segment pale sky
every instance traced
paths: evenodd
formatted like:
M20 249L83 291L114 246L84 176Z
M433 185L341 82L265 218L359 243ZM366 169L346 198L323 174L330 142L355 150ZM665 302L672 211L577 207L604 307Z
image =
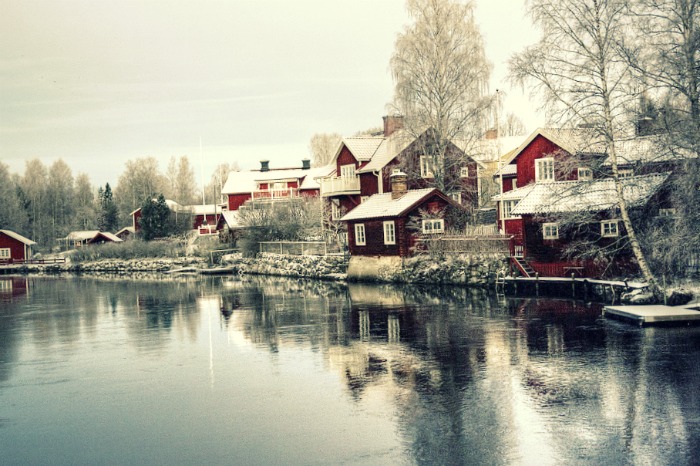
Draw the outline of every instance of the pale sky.
M388 64L397 34L409 23L404 0L162 0L0 0L0 160L10 166L10 172L23 174L25 162L37 157L47 166L62 157L75 174L86 172L95 185L116 184L127 160L150 156L158 158L162 172L172 156L188 155L198 175L201 164L207 182L217 163L237 161L243 170L258 167L260 159L270 159L271 167L296 166L309 157L308 142L314 133L335 132L347 135L379 125L394 92ZM495 66L490 90L506 91L505 111L519 115L531 131L543 122L521 90L510 90L504 80L507 58L537 38L523 10L524 0L478 0L476 15L486 42L486 54Z

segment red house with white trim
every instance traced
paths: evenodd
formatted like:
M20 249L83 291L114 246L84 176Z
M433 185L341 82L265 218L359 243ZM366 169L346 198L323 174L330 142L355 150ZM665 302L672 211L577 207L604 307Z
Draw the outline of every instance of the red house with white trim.
M37 243L19 234L9 230L0 230L0 263L22 262L31 259L32 253L32 247Z

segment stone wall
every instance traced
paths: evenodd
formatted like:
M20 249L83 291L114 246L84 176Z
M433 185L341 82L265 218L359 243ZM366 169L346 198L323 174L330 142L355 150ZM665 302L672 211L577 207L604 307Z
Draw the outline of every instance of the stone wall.
M222 257L222 265L232 267L234 273L238 273L313 278L339 280L345 279L348 263L348 258L341 255L337 256L310 256L284 255L268 253L264 253L255 258L243 258L239 253Z

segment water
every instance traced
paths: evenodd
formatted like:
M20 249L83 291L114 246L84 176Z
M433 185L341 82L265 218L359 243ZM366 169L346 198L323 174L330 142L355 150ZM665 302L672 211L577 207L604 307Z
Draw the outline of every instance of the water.
M302 465L465 464L694 464L700 454L700 327L644 328L601 318L598 305L561 300L507 299L463 289L354 285L260 277L184 278L126 280L87 278L0 278L0 462L11 465L178 464Z

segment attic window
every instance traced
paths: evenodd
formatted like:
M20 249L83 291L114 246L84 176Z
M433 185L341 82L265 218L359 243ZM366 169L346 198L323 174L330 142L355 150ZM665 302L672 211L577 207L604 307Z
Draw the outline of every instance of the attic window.
M601 237L619 237L618 220L613 220L611 221L601 221Z
M422 155L420 157L420 172L422 178L433 178L434 176L433 168L433 164L430 156Z
M422 221L422 230L423 234L439 234L444 233L444 219L427 219Z
M461 178L465 178L469 177L469 167L465 166L460 168L460 176Z
M542 158L535 160L535 178L536 182L551 182L555 181L554 168L554 158Z

